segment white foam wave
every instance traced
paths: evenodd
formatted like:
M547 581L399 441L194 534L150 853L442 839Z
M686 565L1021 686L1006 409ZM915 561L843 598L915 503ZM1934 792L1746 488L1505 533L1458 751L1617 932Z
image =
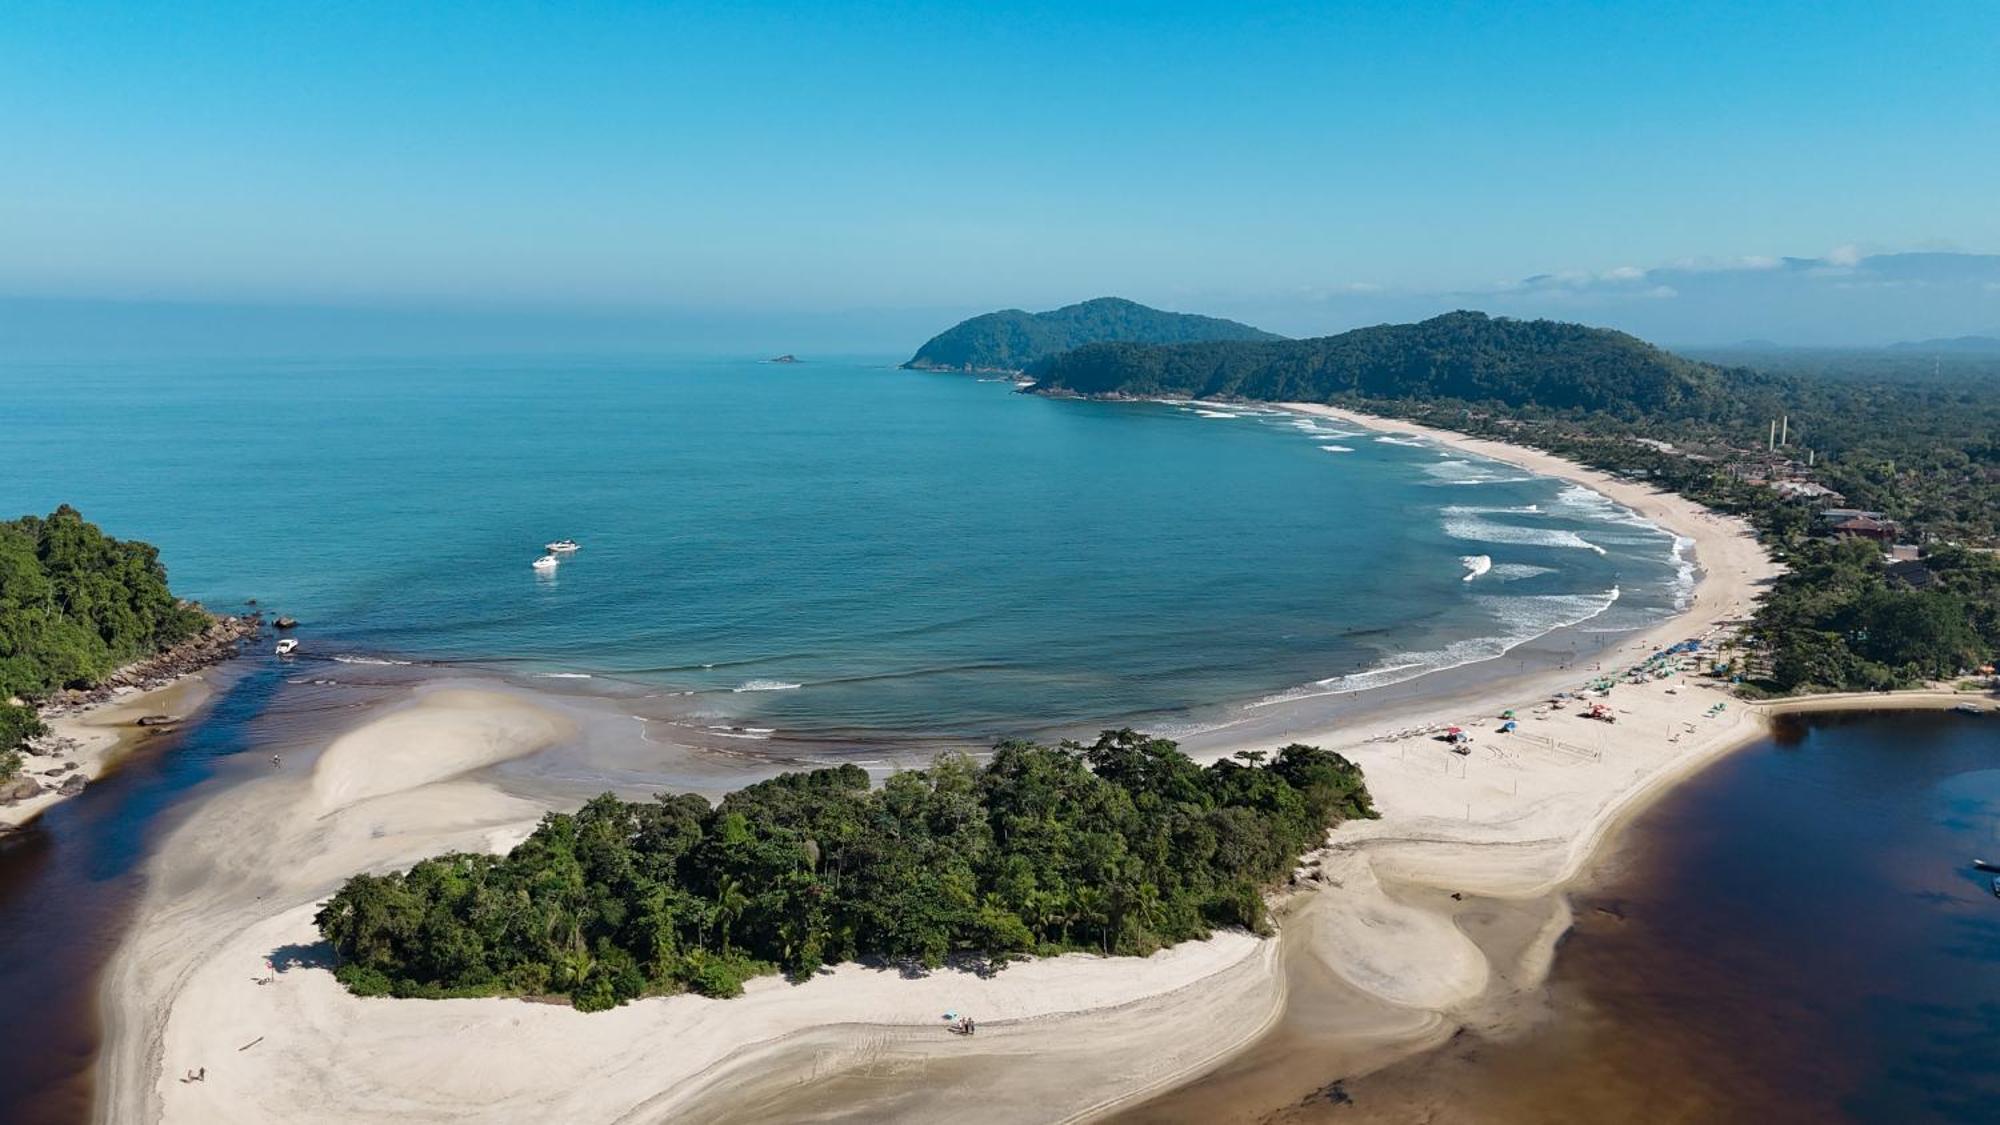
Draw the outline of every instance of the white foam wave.
M1352 448L1335 444L1323 444L1318 448L1330 453L1351 453L1355 451Z
M337 662L356 665L389 666L407 666L414 665L414 661L345 654L336 654L331 659Z
M1660 533L1658 526L1631 509L1619 504L1607 497L1583 486L1571 484L1563 488L1555 499L1555 508L1590 520L1622 524Z
M569 672L545 672L536 674L539 678L560 679L593 679L592 674Z
M1695 561L1689 553L1695 542L1690 538L1676 535L1671 555L1676 567L1676 574L1671 587L1674 607L1677 611L1686 609L1692 598L1697 582Z
M1606 555L1604 549L1590 542L1572 530L1522 527L1503 524L1475 516L1447 516L1442 523L1445 533L1453 538L1488 543L1590 550L1600 555Z
M1236 413L1198 409L1193 412L1203 418L1226 419L1234 419L1242 416Z
M1375 442L1402 446L1422 448L1427 446L1427 442L1404 435L1382 435L1375 438Z
M1511 581L1530 578L1545 574L1557 573L1556 568L1514 563L1502 563L1494 566L1489 573L1495 579L1501 581Z
M1467 572L1462 581L1470 582L1491 570L1493 566L1492 559L1486 555L1461 556L1461 563L1466 567Z
M716 724L710 724L703 729L712 736L746 740L761 741L768 740L769 731L761 729L739 728Z
M1505 467L1493 462L1478 462L1448 458L1423 467L1427 474L1449 484L1462 485L1519 482L1533 480L1534 478L1509 473Z
M796 690L802 688L802 684L775 680L753 679L731 689L732 693L749 693Z
M1517 506L1476 506L1452 505L1440 509L1441 514L1447 517L1458 517L1494 514L1542 514L1540 506L1535 504Z
M1616 586L1601 594L1547 595L1519 597L1483 597L1475 601L1494 612L1503 629L1499 634L1462 640L1435 650L1398 655L1382 666L1323 680L1246 704L1246 708L1256 708L1311 698L1357 692L1404 682L1421 676L1498 657L1557 629L1581 625L1609 609L1621 596Z

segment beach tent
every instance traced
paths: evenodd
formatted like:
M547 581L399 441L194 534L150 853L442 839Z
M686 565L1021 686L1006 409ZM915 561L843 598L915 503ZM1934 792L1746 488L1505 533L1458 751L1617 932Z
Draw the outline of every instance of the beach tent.
M1502 725L1500 729L1502 733L1512 733L1517 727L1517 722L1510 719Z

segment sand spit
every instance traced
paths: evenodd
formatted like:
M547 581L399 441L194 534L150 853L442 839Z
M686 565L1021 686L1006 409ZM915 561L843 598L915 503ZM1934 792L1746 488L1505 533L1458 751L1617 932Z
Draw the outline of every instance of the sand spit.
M1274 944L1238 931L1138 960L1074 955L1016 965L988 978L952 969L909 978L896 970L846 964L801 987L766 978L731 1002L688 996L649 1000L597 1015L513 1000L395 1001L352 998L331 976L311 918L319 902L354 871L391 869L446 850L504 850L524 836L545 808L472 776L481 768L557 744L576 735L566 716L509 692L431 689L331 741L310 769L237 786L206 805L161 848L142 913L104 984L109 1039L98 1077L102 1120L191 1122L524 1120L669 1120L696 1102L704 1119L738 1104L789 1099L812 1077L867 1067L911 1068L1035 1052L1079 1066L992 1119L1043 1120L1174 1079L1255 1037L1281 1006ZM982 1026L972 1041L945 1032L943 1011L972 1013ZM205 1081L181 1081L204 1067Z

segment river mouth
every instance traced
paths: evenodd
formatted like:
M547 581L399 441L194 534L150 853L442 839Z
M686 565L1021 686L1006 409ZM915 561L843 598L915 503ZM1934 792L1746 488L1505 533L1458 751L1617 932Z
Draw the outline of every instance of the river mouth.
M1783 719L1774 735L1725 757L1634 818L1592 862L1567 896L1575 923L1561 939L1546 985L1490 1001L1429 1051L1419 1036L1404 1041L1390 1065L1328 1039L1303 1052L1286 1040L1298 1017L1209 1076L1126 1114L1122 1120L1599 1122L1608 1121L1961 1121L1990 1119L2000 1080L2000 904L1971 859L2000 851L2000 729L1990 721L1921 711ZM1457 916L1500 966L1508 963L1506 943L1467 925L1484 907ZM1339 1002L1334 991L1290 995L1289 1005ZM1531 903L1510 903L1493 916L1538 909Z
M170 732L142 738L111 771L92 783L84 796L58 804L15 833L0 838L0 994L17 1017L0 1022L0 1052L9 1062L0 1069L0 1104L8 1121L29 1124L87 1121L92 1107L91 1074L101 1033L92 983L117 949L145 886L144 862L152 846L200 792L240 766L231 760L248 748L247 727L267 708L279 685L275 675L238 669L206 673L220 688L204 712Z

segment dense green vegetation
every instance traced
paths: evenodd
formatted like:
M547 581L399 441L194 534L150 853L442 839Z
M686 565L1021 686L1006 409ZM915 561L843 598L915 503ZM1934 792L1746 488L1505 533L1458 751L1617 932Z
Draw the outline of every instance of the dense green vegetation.
M950 754L925 770L899 772L872 790L866 772L854 766L787 774L730 794L714 807L691 793L628 804L607 793L572 814L549 814L529 839L504 856L453 854L424 861L405 873L352 878L315 917L339 957L338 977L357 994L410 996L565 994L579 1009L602 1009L645 994L686 989L716 996L735 996L748 976L781 969L796 980L843 959L871 958L934 967L964 955L998 966L1012 958L1077 950L1137 955L1230 925L1262 930L1267 923L1261 890L1279 880L1342 819L1374 815L1359 769L1336 754L1300 745L1198 767L1171 743L1126 731L1108 732L1091 746L1003 743L984 767Z
M1443 398L1517 406L1535 404L1632 418L1663 412L1694 417L1725 415L1739 405L1726 393L1723 371L1675 356L1623 333L1565 323L1494 318L1478 312L1456 312L1414 324L1382 325L1316 339L1155 345L1115 343L1092 344L1049 359L1031 369L1038 391L1146 396L1231 397L1262 400L1326 402L1337 397Z
M1989 662L2000 648L2000 584L1993 555L1968 548L2000 542L2000 374L1987 356L1939 364L1895 351L1788 352L1780 370L1723 367L1680 358L1621 333L1573 325L1455 313L1413 325L1382 326L1315 340L1173 346L1092 345L1035 367L1039 390L1064 393L1331 402L1547 449L1597 467L1650 479L1721 510L1747 516L1791 567L1762 604L1751 634L1763 647L1751 687L1768 691L1871 690L1949 678ZM1772 420L1789 419L1791 459L1813 458L1812 477L1843 495L1845 505L1879 511L1902 524L1904 541L1925 544L1927 579L1918 587L1888 568L1878 548L1818 539L1814 515L1826 503L1784 497L1729 470L1762 456Z
M13 747L42 730L32 709L6 701L32 701L58 689L90 686L123 664L195 635L209 622L202 610L178 601L170 592L156 550L145 543L112 539L66 504L44 519L31 516L0 524L0 749Z
M1924 568L1936 576L1935 587L1914 590L1888 573L1881 553L1870 543L1813 541L1800 545L1790 556L1791 573L1780 583L1759 613L1758 627L1770 653L1764 680L1780 690L1881 690L1949 679L1988 662L2000 647L2000 557L1959 547L1934 548L1924 559Z
M1277 340L1276 336L1237 322L1197 315L1166 312L1118 298L1100 298L1042 313L1008 310L986 314L966 320L927 341L904 366L917 369L1019 371L1046 357L1095 341L1141 341L1166 344L1206 340Z

